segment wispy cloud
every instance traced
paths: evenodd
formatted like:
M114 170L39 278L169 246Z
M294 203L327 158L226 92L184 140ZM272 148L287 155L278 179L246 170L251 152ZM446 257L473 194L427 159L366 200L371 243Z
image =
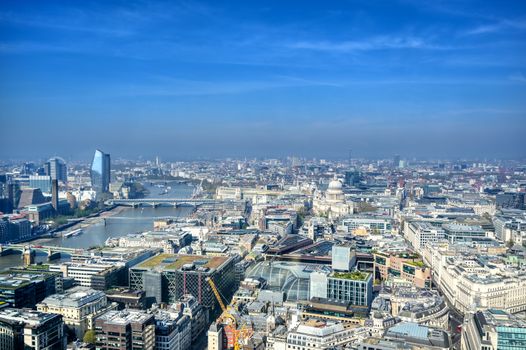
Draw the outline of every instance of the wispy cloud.
M510 75L508 78L509 80L521 83L526 83L526 76L522 73L517 73Z
M299 87L313 87L317 86L334 87L342 87L335 83L300 78L289 76L277 76L273 79L261 80L219 81L193 80L175 78L164 76L155 76L152 83L136 85L132 84L124 86L112 87L110 91L118 91L117 94L124 96L190 96L221 95L240 94L266 90Z
M85 53L86 51L79 47L76 47L69 45L50 44L37 42L27 41L20 41L18 42L0 42L0 53L13 54L41 53Z
M392 36L380 36L361 41L341 41L337 42L331 41L300 41L288 44L287 47L294 49L300 49L317 51L338 52L367 51L378 50L407 49L420 49L439 50L448 49L450 47L432 44L421 38L416 37Z
M526 30L526 20L518 20L502 19L488 24L480 25L474 28L468 30L463 33L465 35L479 35L491 33L496 33L505 31L510 30Z
M104 26L99 23L95 23L97 18L91 18L91 21L87 21L89 16L82 12L77 11L76 15L69 18L60 18L62 19L52 21L43 17L32 17L17 15L10 13L0 13L0 22L33 27L52 29L66 31L84 32L89 33L113 36L127 36L133 34L133 31L129 28L121 27L113 25L109 26Z

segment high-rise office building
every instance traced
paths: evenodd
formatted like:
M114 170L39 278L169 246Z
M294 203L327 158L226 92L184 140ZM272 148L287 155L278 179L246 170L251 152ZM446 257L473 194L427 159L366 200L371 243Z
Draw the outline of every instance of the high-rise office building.
M60 181L65 182L67 181L67 167L65 162L63 158L57 157L53 157L47 161L44 165L45 174L51 176L51 179Z
M109 191L110 177L110 155L105 153L100 150L96 150L94 156L91 167L91 182L93 189L97 192L97 196L102 193L106 193Z
M145 290L147 303L175 303L186 294L191 294L205 307L217 310L219 306L212 289L206 279L211 278L215 283L220 293L227 298L232 295L235 287L235 261L233 257L188 255L160 254L130 268L129 277L130 288L136 290Z
M393 158L393 167L397 168L398 166L399 168L400 160L400 155L395 155Z
M38 188L44 193L50 193L51 191L52 178L48 175L30 175L29 178L29 187L34 188Z
M353 170L347 171L345 173L345 177L344 181L347 186L357 186L361 183L362 177L359 171L355 169L351 169Z

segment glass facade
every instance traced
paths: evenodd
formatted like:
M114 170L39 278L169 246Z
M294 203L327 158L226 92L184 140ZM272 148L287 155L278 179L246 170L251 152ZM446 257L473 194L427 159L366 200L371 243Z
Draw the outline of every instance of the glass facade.
M407 264L403 264L403 272L411 275L415 275L415 267L411 266Z
M60 181L65 182L67 181L67 167L64 160L58 157L55 157L50 159L46 162L44 167L46 175L51 176L51 179Z
M52 185L51 180L52 180L51 176L42 175L44 176L36 175L33 175L29 176L29 187L34 188L38 188L44 193L51 193L51 189Z
M245 273L246 277L258 278L261 277L267 281L267 286L269 290L284 292L287 301L310 300L310 274L317 267L313 265L291 262L260 262L248 269Z
M375 262L378 264L382 265L386 265L386 259L382 257L378 256L375 257Z
M351 264L351 248L346 246L338 246L334 245L332 248L332 267L334 270L345 271L349 271Z
M110 155L106 154L99 150L96 150L91 167L91 183L93 188L98 194L105 193L109 191L110 178Z
M310 298L318 298L327 299L327 288L328 282L326 273L320 272L312 272L310 276Z
M500 350L513 350L526 349L526 328L510 327L504 327L500 326L496 328L498 335L498 344L497 348Z
M349 302L353 305L369 307L372 300L372 278L370 273L366 280L359 280L340 278L328 277L328 288L327 292L329 300L333 300L343 302Z

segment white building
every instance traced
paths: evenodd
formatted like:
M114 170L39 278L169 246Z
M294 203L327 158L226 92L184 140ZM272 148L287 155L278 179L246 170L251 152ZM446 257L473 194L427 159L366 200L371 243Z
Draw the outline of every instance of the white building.
M346 327L341 323L327 323L323 321L309 320L293 326L288 332L286 338L276 338L271 341L273 349L302 350L311 350L328 349L358 341L367 337L369 333L369 329L364 327Z
M461 254L454 251L447 245L432 244L424 248L423 255L425 262L431 266L434 280L452 305L461 312L465 312L491 308L501 309L511 313L526 311L526 276L521 270L508 267L497 260L490 260L478 255Z
M352 203L347 203L343 191L343 186L341 182L335 178L329 184L327 189L324 193L316 192L313 202L313 209L316 215L326 215L331 218L336 218L353 213L353 207Z
M93 319L98 315L111 308L115 308L116 305L108 305L106 296L104 292L85 287L77 286L68 290L63 294L55 294L46 298L40 303L36 305L38 311L59 314L63 316L64 323L74 330L77 338L82 339L86 330L93 328Z
M338 228L340 231L353 233L352 232L357 229L366 229L372 232L377 232L381 234L392 233L393 225L393 221L391 217L372 216L360 215L355 215L349 217L343 218Z
M434 242L441 240L445 238L445 233L443 229L432 225L428 222L412 221L414 222L404 222L404 235L418 253L421 253L423 248L427 243Z

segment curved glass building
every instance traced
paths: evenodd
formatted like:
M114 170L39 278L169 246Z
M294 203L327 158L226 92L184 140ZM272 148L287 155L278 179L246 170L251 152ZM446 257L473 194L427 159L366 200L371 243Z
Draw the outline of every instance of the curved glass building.
M100 150L96 150L94 156L91 167L91 183L93 188L97 193L97 194L109 192L110 176L110 155L105 153Z
M281 291L285 293L286 301L309 300L309 281L310 273L319 269L319 265L306 264L302 263L277 261L272 262L264 261L256 264L250 268L246 273L247 277L257 278L259 277L265 279L270 290Z

